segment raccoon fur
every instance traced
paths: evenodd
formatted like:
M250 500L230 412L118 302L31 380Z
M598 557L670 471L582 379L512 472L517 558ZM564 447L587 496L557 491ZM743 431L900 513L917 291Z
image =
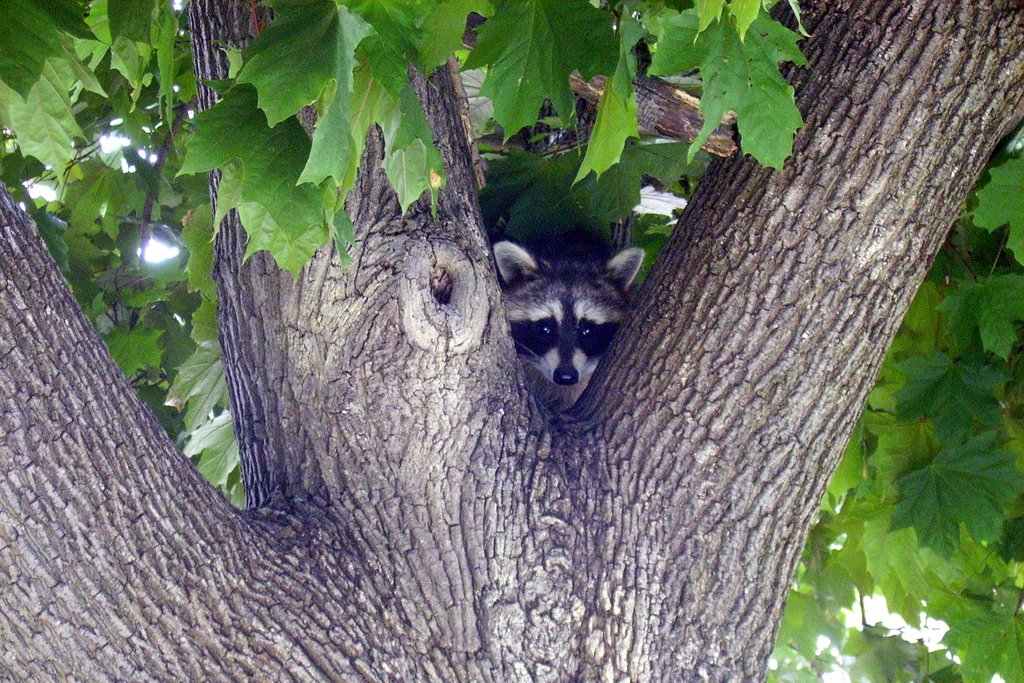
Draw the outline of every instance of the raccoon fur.
M494 243L493 251L501 282L506 315L520 360L523 364L534 395L553 409L561 411L570 408L584 391L601 357L608 348L627 306L627 293L643 261L644 253L641 248L629 248L611 256L581 252L552 257L541 257L520 245L509 241Z

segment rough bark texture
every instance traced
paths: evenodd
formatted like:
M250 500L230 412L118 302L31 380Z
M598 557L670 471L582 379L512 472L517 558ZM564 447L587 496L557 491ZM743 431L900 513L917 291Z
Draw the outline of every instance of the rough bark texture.
M684 671L681 680L739 680L768 659L790 579L815 511L901 318L994 145L1024 115L1024 69L1022 11L944 3L851 3L806 3L808 28L815 37L802 45L810 66L790 73L806 123L782 174L739 160L725 160L707 174L639 297L639 306L589 405L582 406L583 425L600 424L590 497L601 499L596 547L606 549L600 562L598 654L611 647L629 655L615 662L614 671L644 677ZM606 656L596 656L594 671L609 664Z
M230 633L234 617L224 611L211 615L208 598L231 595L244 556L260 542L241 535L236 515L177 450L118 369L63 280L27 216L16 207L6 189L0 186L0 472L0 641L4 643L0 678L7 680L55 680L69 677L134 679L156 674L152 663L165 661L165 672L202 672L202 660L225 656L223 636ZM188 652L180 652L183 639L191 643Z
M284 352L288 345L287 306L293 301L291 277L277 268L268 253L262 251L243 263L246 239L237 211L232 210L223 220L215 243L215 278L218 285L218 324L232 413L240 449L240 457L248 506L259 507L274 491L284 489L289 477L299 476L299 468L288 469L287 463L295 461L308 441L299 419L282 424L278 416L284 413L296 414L300 407L292 393L280 389L287 359ZM196 0L188 4L189 27L192 35L192 51L200 111L210 108L216 100L216 93L204 83L228 77L227 58L221 47L245 47L268 18L265 9L256 14L255 3ZM220 172L212 172L211 177L211 200L215 208Z
M473 178L454 92L445 72L416 82L449 174L436 220L422 201L403 217L379 167L380 137L372 133L349 208L358 228L352 266L342 273L330 248L321 249L295 283L260 255L241 264L244 234L234 217L223 226L216 253L224 356L252 511L232 512L173 448L109 359L28 221L0 190L0 639L11 644L0 663L3 679L295 679L495 681L576 680L750 681L762 678L791 575L817 504L893 332L930 260L995 142L1021 116L1024 105L1024 10L920 1L912 4L807 2L809 67L792 73L807 125L781 175L735 159L712 168L639 297L637 309L577 412L563 419L542 414L524 393L472 194ZM251 31L229 3L193 0L189 7L200 76L219 63L212 38L238 44Z

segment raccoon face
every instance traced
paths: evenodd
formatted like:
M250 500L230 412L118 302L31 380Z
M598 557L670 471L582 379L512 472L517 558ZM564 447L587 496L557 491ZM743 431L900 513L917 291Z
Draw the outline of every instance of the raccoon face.
M562 260L538 259L525 249L511 242L500 242L494 245L494 252L503 288L506 313L517 350L523 362L538 372L546 381L565 387L576 387L575 395L580 394L612 340L627 303L626 292L635 277L643 258L643 250L636 248L624 250L609 260L570 258Z

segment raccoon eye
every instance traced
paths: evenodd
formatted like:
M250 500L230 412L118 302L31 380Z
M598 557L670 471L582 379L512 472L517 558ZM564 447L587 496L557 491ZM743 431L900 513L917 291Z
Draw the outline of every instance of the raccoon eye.
M553 322L549 320L543 320L538 322L537 327L537 331L539 335L546 337L553 335L555 331L555 327Z
M587 321L583 321L579 326L579 331L582 337L589 337L593 333L594 329L592 324Z

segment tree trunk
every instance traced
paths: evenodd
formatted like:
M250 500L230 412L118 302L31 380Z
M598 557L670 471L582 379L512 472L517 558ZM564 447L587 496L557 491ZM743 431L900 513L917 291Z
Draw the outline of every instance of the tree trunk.
M0 636L9 645L0 663L5 678L450 680L455 681L582 680L750 681L763 677L792 572L821 495L904 310L993 146L1024 115L1024 10L1003 6L920 2L806 2L808 67L791 73L806 124L783 174L735 158L711 168L638 298L637 308L578 408L566 417L547 416L529 400L514 356L474 199L469 159L452 89L443 70L418 86L449 174L436 220L422 202L403 217L379 167L380 139L372 133L349 209L358 227L352 265L342 273L331 248L322 248L295 283L259 255L241 264L244 234L234 217L221 229L216 264L225 362L252 511L233 512L172 446L113 365L27 219L0 190ZM211 38L244 43L246 27L224 14L233 3L193 0L189 7L200 77L216 60Z
M604 556L597 584L606 595L603 640L631 653L622 670L645 677L656 672L683 671L682 680L744 680L767 661L794 569L819 503L904 312L995 145L1024 116L1024 11L1006 8L967 8L951 3L805 3L812 38L802 45L810 66L790 73L805 122L782 174L739 159L721 162L707 173L643 289L636 309L590 400L579 412L584 425L599 424L595 440L606 445L594 458L591 499L603 496L597 547L629 549Z

